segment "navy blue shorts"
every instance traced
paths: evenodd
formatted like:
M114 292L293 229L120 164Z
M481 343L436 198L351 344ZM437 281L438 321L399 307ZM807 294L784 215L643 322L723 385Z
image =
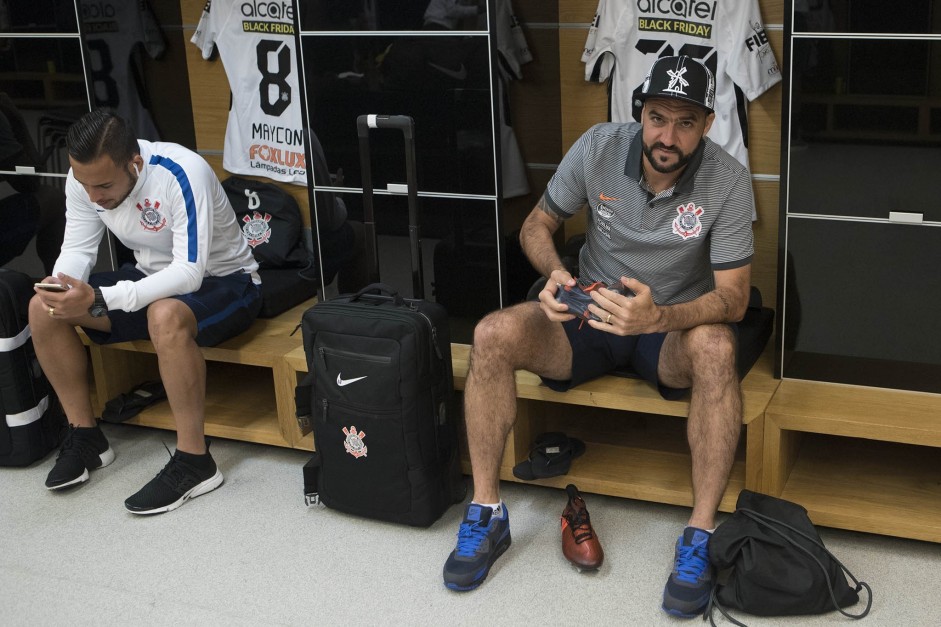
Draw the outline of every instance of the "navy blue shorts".
M673 388L662 385L658 378L659 355L667 333L657 333L629 336L621 336L597 330L587 324L581 325L582 319L576 318L562 323L572 349L572 378L566 382L542 377L544 385L556 391L564 392L580 384L618 370L627 370L656 386L661 396L667 400L678 400L688 392L688 388ZM728 324L733 332L737 335L737 324Z
M184 302L194 313L198 327L196 342L199 346L214 346L245 331L254 321L261 307L261 289L252 282L251 274L236 273L222 277L205 277L199 289L195 292L172 297ZM88 337L98 344L108 344L133 340L150 339L147 318L148 306L137 311L109 310L108 314L111 324L111 333L84 328ZM89 284L95 287L112 286L123 280L136 281L144 278L146 274L131 266L116 271L97 273L90 277Z

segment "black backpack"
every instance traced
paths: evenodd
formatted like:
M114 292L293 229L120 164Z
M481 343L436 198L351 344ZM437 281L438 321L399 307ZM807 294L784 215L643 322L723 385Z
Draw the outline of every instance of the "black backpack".
M311 257L302 242L302 222L298 203L290 194L273 184L233 176L223 181L222 185L235 211L238 223L261 269L306 267Z
M258 318L273 318L294 306L316 295L320 282L315 260L304 245L302 235L303 227L298 203L289 193L273 184L231 176L222 185L234 209L237 221L259 265L258 273L261 278L262 303Z
M735 512L714 531L709 543L710 562L718 569L718 579L707 613L711 622L714 608L718 610L735 625L743 625L727 613L727 608L735 608L758 616L783 616L821 614L835 610L850 618L859 619L867 615L873 601L870 585L859 581L827 550L802 506L782 499L742 489L738 499ZM860 614L851 614L842 609L858 603L861 589L867 590L867 605ZM847 583L846 576L854 583L853 588Z
M59 444L65 425L65 418L56 396L39 366L33 347L28 324L28 303L33 294L33 281L25 274L10 270L0 269L0 415L0 466L25 466L45 456Z

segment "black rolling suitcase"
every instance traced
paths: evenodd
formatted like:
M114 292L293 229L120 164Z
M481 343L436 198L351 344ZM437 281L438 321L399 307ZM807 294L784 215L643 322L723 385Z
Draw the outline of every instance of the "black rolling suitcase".
M305 491L309 502L317 499L330 508L361 516L417 526L430 526L451 504L463 500L465 487L459 464L448 316L441 305L423 300L423 287L415 170L413 119L405 116L360 116L357 121L363 174L366 252L374 282L378 277L377 248L373 207L369 143L369 128L400 128L405 138L409 209L409 226L414 298L404 298L391 286L374 283L357 292L319 303L304 313L302 320L303 342L308 363L310 390L298 389L298 415L303 415L309 402L316 451L304 469Z
M65 421L56 397L40 368L34 352L28 324L28 303L33 294L33 281L26 275L16 271L0 269L0 414L4 415L0 423L0 466L25 466L45 456L59 444Z

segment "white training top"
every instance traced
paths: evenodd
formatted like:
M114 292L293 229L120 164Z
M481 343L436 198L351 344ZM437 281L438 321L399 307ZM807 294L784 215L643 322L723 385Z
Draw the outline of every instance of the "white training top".
M136 311L159 299L197 291L204 276L224 276L239 272L252 272L254 283L261 283L256 271L258 266L236 221L235 214L221 185L211 168L200 156L180 145L139 140L140 152L145 164L130 195L116 209L106 210L91 202L83 187L70 170L66 183L66 212L67 226L61 253L54 267L53 276L60 272L87 281L96 261L99 244L107 228L125 245L134 252L138 269L148 276L138 281L122 281L111 287L102 287L102 293L109 309Z
M755 99L782 79L763 25L757 0L604 0L600 0L582 57L586 80L602 82L611 78L611 122L640 121L641 103L635 100L654 61L663 56L686 55L701 61L712 71L716 79L716 117L707 136L749 168L747 149L747 102Z
M229 81L233 99L229 112L223 154L223 168L229 172L261 176L279 181L307 185L300 92L296 61L292 3L245 3L232 1L208 0L191 41L201 49L203 58L208 60L217 45Z

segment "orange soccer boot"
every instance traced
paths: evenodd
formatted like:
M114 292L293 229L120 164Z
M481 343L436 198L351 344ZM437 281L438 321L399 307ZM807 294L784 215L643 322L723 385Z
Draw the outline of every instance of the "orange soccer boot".
M602 564L604 556L600 542L591 525L588 510L582 497L575 485L569 484L566 489L569 499L561 517L562 543L563 556L580 570L594 570L599 568Z

